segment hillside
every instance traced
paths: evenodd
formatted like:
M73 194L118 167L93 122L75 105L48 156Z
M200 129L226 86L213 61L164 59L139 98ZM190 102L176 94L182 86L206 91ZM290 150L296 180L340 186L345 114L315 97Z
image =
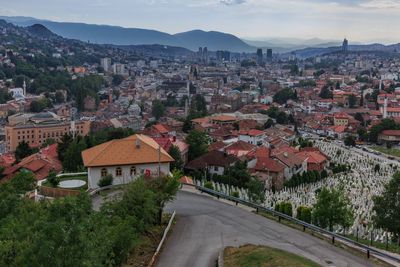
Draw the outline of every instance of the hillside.
M212 31L207 32L200 30L191 31L180 33L174 35L179 41L183 46L194 51L198 49L198 47L207 47L211 51L224 50L228 50L234 52L255 52L256 48L249 45L237 37L233 35L220 32Z
M40 24L45 26L52 32L65 38L81 40L81 41L101 44L124 45L151 45L155 44L182 47L196 52L199 46L207 46L210 51L223 50L228 50L234 52L254 52L255 48L247 44L237 37L233 35L214 31L208 32L197 30L176 34L174 35L154 30L135 28L126 28L115 26L88 24L82 23L56 22L26 17L8 17L4 16L0 18L19 26L27 27L36 24Z

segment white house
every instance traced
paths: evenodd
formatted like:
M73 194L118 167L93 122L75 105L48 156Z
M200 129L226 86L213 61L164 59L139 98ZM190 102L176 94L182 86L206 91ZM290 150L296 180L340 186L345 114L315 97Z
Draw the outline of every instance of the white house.
M113 140L99 145L83 151L82 154L84 165L88 170L88 185L90 189L98 188L100 179L110 174L113 176L113 185L125 184L130 182L139 176L144 175L149 176L153 176L161 174L168 174L170 171L170 164L174 159L151 138L147 136L138 134L122 139Z
M250 144L259 146L264 144L266 141L266 136L265 132L255 129L251 129L253 130L245 131L240 131L239 134L239 140L242 141L246 142Z

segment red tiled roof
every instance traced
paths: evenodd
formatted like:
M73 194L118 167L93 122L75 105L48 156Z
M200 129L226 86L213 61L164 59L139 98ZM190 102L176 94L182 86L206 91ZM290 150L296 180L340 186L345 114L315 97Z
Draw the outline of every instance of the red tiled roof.
M256 146L240 140L230 145L225 149L230 150L242 150L249 151L255 148L256 148Z
M169 137L153 137L154 141L156 141L165 151L169 151L169 150L172 145L172 143Z
M300 155L306 158L308 163L312 163L319 164L324 162L328 159L326 157L318 152L314 151L303 151L296 154L299 155Z
M266 133L260 130L254 129L250 129L252 130L243 130L239 131L240 136L241 135L256 136L262 135Z
M281 163L271 158L262 157L257 159L257 162L254 168L255 170L262 171L279 172L283 172L285 168L285 166Z
M156 129L159 133L163 134L167 134L169 131L169 130L165 125L159 124L155 124L157 125L153 125L154 129Z
M383 135L390 136L400 136L400 130L383 130L381 134Z

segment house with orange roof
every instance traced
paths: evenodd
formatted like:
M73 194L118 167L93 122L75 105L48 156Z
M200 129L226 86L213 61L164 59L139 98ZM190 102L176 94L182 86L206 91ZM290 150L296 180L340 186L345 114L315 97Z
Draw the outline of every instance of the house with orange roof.
M153 139L145 135L137 134L126 138L113 140L85 150L82 152L82 156L84 165L88 170L88 184L90 189L99 188L98 184L101 178L111 174L113 177L113 185L124 184L131 182L140 175L153 176L169 174L170 170L170 163L174 161L172 157Z
M6 167L3 173L6 176L1 180L4 182L9 180L16 175L16 173L22 170L26 170L32 172L37 180L42 180L48 177L50 171L54 171L57 173L61 172L62 168L62 164L58 158L57 148L57 144L53 144L42 149L37 153L33 154L21 160L18 164L11 166Z
M303 150L296 154L301 157L306 158L307 166L307 171L312 171L316 170L316 171L320 172L325 169L325 166L328 160L328 158L318 150L314 150L312 151L308 150Z
M248 154L256 149L256 146L243 141L240 141L240 140L236 142L229 145L225 148L225 152L231 155L235 155L236 157L241 158L248 155Z

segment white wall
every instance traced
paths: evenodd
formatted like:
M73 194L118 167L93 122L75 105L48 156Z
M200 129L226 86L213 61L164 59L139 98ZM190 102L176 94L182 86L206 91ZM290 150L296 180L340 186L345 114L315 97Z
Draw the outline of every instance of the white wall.
M98 183L101 178L101 169L106 168L108 174L112 174L114 178L113 185L124 184L128 183L132 181L136 178L144 173L146 169L150 170L152 175L158 175L158 163L154 163L150 164L128 165L123 166L119 166L89 167L88 170L88 185L90 189L94 189L99 187ZM170 171L170 163L161 163L160 165L161 169L161 173L168 174ZM116 177L115 172L117 167L122 167L122 176ZM136 177L131 177L130 170L132 166L136 166Z

